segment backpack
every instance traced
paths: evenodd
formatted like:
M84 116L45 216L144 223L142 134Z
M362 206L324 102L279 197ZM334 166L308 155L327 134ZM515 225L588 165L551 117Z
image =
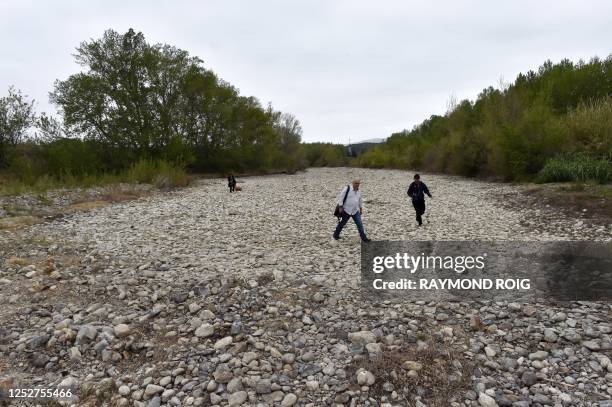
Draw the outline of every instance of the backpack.
M341 218L340 209L340 205L337 204L333 213L333 215L337 218ZM346 201L348 194L350 190L350 185L347 185L347 189L342 202L343 202L343 206Z

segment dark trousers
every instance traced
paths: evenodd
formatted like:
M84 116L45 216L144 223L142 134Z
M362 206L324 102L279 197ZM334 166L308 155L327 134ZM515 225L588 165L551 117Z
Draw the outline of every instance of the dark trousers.
M412 203L416 212L416 219L419 225L422 225L422 216L425 212L425 201L423 200L413 200Z
M235 185L229 185L230 192L234 192L235 190Z
M340 222L338 222L337 226L333 235L337 239L338 239L343 228L351 217L352 217L357 227L360 236L363 241L368 239L365 233L362 221L360 212L358 211L353 215L349 215L343 211Z

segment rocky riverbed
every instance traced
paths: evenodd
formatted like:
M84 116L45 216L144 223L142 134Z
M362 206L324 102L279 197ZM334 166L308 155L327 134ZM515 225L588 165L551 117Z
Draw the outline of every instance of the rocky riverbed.
M361 178L365 203L363 220L370 238L377 240L611 240L611 224L593 224L579 215L567 215L545 206L523 205L520 187L438 175L423 175L432 193L423 227L418 229L404 192L412 175L403 171L347 169L312 169L300 174L251 177L238 180L244 191L230 194L223 179L199 180L193 187L75 212L26 227L0 230L0 387L70 387L78 394L72 405L145 406L331 406L612 406L612 309L609 303L533 304L498 302L432 303L403 300L372 302L359 291L360 242L354 226L349 222L340 241L330 239L336 221L331 215L336 194L354 176Z

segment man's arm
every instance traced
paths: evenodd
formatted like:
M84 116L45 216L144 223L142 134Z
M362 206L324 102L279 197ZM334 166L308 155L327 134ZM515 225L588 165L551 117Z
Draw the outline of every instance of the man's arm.
M432 197L432 196L429 191L426 185L423 183L424 191L431 199Z
M407 195L412 198L413 192L414 194L414 183L411 183L409 186L408 190L407 191Z
M361 213L363 212L362 203L363 203L362 196L363 195L359 194L359 200L358 204L360 212Z

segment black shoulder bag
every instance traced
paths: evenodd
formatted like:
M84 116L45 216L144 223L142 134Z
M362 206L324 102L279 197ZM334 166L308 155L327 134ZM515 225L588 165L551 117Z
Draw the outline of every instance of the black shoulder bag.
M335 210L333 214L335 217L339 218L341 217L340 210L340 205L337 204L335 208ZM343 201L343 206L346 201L348 194L350 190L350 185L347 185L347 190L344 196Z

